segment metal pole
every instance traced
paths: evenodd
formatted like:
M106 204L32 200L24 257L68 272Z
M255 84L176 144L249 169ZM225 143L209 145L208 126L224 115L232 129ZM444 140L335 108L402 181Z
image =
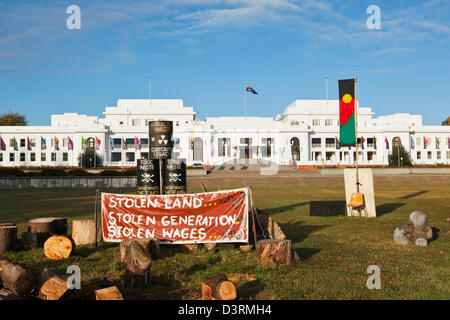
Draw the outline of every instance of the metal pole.
M397 140L397 144L398 154L398 165L400 168L400 151L399 147L400 143L399 145L399 140Z
M256 235L256 231L255 216L254 203L252 195L252 189L250 185L249 187L250 197L251 203L251 207L252 225L252 231L254 235L254 240L255 246L256 248L257 239Z
M163 166L164 162L163 159L159 159L159 167L160 183L160 195L165 194L164 191L163 174Z
M95 246L97 249L98 235L98 201L99 189L97 188L96 192L95 209Z
M246 121L247 116L246 118L246 108L247 110L246 103L246 86L244 86L244 118Z

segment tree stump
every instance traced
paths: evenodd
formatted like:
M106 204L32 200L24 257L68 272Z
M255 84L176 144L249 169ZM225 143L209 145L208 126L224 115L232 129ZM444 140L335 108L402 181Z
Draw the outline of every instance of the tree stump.
M0 277L2 280L3 286L14 294L20 296L24 296L30 293L32 289L34 289L36 283L36 279L34 275L31 271L27 270L21 265L16 263L10 262L5 259L0 259Z
M284 264L291 264L292 259L291 240L282 240L268 239L266 240L261 240L256 243L256 250L258 262L265 265L270 266L276 266Z
M120 244L120 261L123 262L127 262L130 251L130 248L132 241L137 241L145 250L145 251L149 253L152 259L153 260L157 258L159 254L160 250L160 244L159 239L153 239L148 238L144 239L131 239L123 240Z
M101 289L95 291L96 300L123 300L123 296L119 290L116 286L112 286L107 288Z
M30 220L28 224L28 232L22 233L22 244L25 249L32 249L42 247L48 238L53 235L65 235L67 232L67 218L49 217L43 218L38 218Z
M147 285L148 281L148 273L150 266L152 260L150 255L146 249L137 241L133 240L130 245L130 250L127 259L127 268L125 276L125 284L127 289L132 291L136 290L140 290L144 289Z
M21 239L22 245L24 249L33 249L38 248L43 246L46 240L50 237L50 233L41 233L23 232L22 235Z
M53 260L58 260L69 257L73 249L72 242L68 237L64 236L56 236L56 235L47 239L44 245L44 252L46 257Z
M41 273L38 278L37 283L37 288L39 289L38 298L45 300L59 300L68 292L67 281L55 275L49 271L45 268Z
M286 237L281 228L276 221L275 221L269 216L265 214L261 213L260 213L256 216L260 223L261 227L265 230L261 230L266 234L268 234L271 239L283 240L287 238Z
M17 227L15 224L9 223L2 223L4 224L0 224L0 255L4 254L15 246L17 239Z
M202 300L235 300L237 296L236 289L235 285L229 280L225 274L216 274L216 275L206 278L202 281Z
M45 217L41 218L31 219L28 224L30 232L35 233L48 233L51 235L63 235L67 234L67 218L61 217Z
M72 238L76 245L85 245L94 244L96 241L96 229L95 220L72 220Z

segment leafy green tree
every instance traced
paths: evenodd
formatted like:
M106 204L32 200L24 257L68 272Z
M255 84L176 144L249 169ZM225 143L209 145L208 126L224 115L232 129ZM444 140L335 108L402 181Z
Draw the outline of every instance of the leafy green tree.
M94 148L87 148L85 151L78 156L78 162L79 166L88 168L95 167L102 167L103 165L103 158L96 152Z
M26 126L27 124L27 120L26 120L25 116L18 113L14 113L10 110L9 112L1 114L0 117L0 126Z
M400 162L401 166L408 166L412 165L409 153L402 147L400 147ZM398 162L399 158L398 148L394 148L392 154L389 155L389 165L392 166L398 166L399 160Z

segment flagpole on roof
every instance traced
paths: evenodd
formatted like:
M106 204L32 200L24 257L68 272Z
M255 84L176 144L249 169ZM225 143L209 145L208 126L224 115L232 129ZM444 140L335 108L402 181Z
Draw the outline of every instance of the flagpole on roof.
M151 107L152 103L151 96L151 76L149 76L149 109L151 113Z
M244 117L245 121L247 117L246 116L246 108L247 110L246 103L246 90L247 92L246 87L246 85L244 85Z

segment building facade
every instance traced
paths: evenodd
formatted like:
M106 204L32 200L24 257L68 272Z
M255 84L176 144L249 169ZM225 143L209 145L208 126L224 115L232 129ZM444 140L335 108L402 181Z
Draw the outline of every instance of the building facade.
M148 120L173 120L174 158L185 158L188 165L217 165L227 163L254 163L271 161L281 165L318 165L333 166L354 164L356 156L355 147L339 146L339 100L296 100L285 108L284 112L274 118L264 117L227 117L207 118L203 121L197 120L192 107L185 107L182 100L142 99L119 99L116 106L106 107L103 117L66 113L62 115L51 115L51 126L0 126L1 149L0 154L0 167L28 167L55 166L74 167L79 166L79 157L88 146L95 149L104 166L135 166L137 158L148 158ZM387 165L389 155L400 146L409 154L412 162L420 165L450 164L450 126L423 126L421 115L397 114L375 117L370 107L358 107L358 163L365 165Z

